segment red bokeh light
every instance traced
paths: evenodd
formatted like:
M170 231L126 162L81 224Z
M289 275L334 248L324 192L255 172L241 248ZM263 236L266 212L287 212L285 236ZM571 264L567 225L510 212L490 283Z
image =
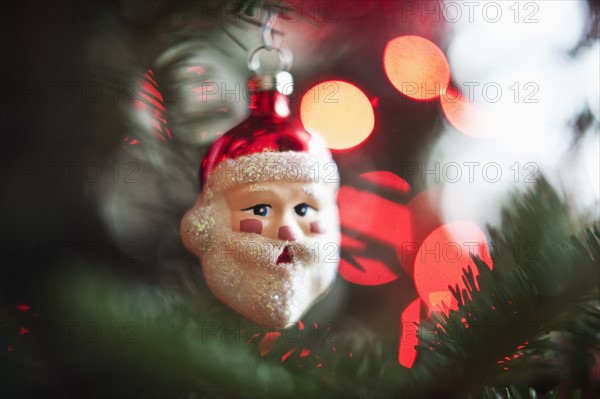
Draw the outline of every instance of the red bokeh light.
M416 323L420 323L420 310L422 302L419 297L406 307L402 313L400 319L400 333L398 359L399 364L408 368L412 367L416 357L416 350L415 346L418 344L417 327Z
M471 254L479 256L486 261L490 260L489 251L485 234L477 225L468 221L459 221L448 223L439 227L426 237L420 247L414 262L414 279L417 290L424 302L434 310L443 310L442 301L449 309L457 310L457 302L448 288L448 284L453 286L457 285L462 289L466 288L463 282L463 270L471 264L474 275L478 274L476 269L473 265Z
M291 349L282 356L281 357L281 363L282 363L291 355L296 351L297 347L294 347Z
M450 81L450 70L446 58L437 45L422 37L409 35L395 38L388 42L384 51L383 61L386 74L395 88L403 94L416 100L425 101L439 97Z
M364 270L360 270L345 259L341 259L339 269L340 275L346 280L352 283L368 286L380 285L388 283L397 279L399 277L392 272L386 264L381 260L357 256L352 256L356 263Z
M362 233L366 237L391 246L398 242L412 242L411 214L406 207L367 191L361 191L349 186L342 186L339 191L338 198L340 205L340 219L343 228Z
M355 238L351 237L348 236L342 233L341 238L341 244L343 248L348 249L352 249L363 250L367 247L365 242Z
M374 171L370 172L367 172L360 175L361 178L379 187L385 188L403 194L407 194L411 189L410 185L402 178L389 171Z
M30 308L31 307L27 304L23 303L16 305L16 309L17 309L22 312L27 312Z
M299 356L302 358L307 356L311 353L311 349L305 348L303 348Z
M407 207L411 217L412 224L411 226L412 230L411 241L402 241L397 242L395 247L398 260L408 274L412 276L414 268L414 262L419 248L425 238L436 228L442 224L439 214L440 201L441 197L441 188L432 188L416 195L408 202Z
M163 97L160 91L157 83L153 78L153 73L151 69L143 75L143 78L139 81L137 86L139 89L135 94L135 98L132 105L138 114L139 120L145 127L149 131L157 138L164 142L173 139L172 133L167 127L167 122L165 114L166 110L163 104ZM147 138L139 136L140 140L139 139L128 136L124 138L124 142L130 145L134 145L140 143Z
M396 259L384 256L378 251L400 246L402 242L411 241L412 228L410 214L404 205L395 202L367 190L361 190L348 186L343 186L338 193L338 197L340 205L340 220L343 231L342 236L342 247L345 253L339 268L340 275L348 281L356 284L372 286L390 283L398 278ZM405 180L389 171L373 171L360 174L361 180L377 191L383 190L395 195L406 196L412 188Z
M259 344L258 347L260 355L263 356L267 355L273 348L278 339L281 335L281 333L277 331L270 331L272 332L267 332Z

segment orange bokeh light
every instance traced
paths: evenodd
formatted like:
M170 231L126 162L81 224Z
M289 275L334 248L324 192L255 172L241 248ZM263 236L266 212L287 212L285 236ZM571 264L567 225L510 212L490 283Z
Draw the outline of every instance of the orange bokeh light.
M466 96L454 87L448 87L440 97L441 107L446 118L457 130L466 135L477 138L482 138L486 136L481 122L482 118L481 114L482 110L474 103L469 101Z
M373 131L375 118L372 105L366 95L357 87L347 82L341 81L325 81L314 86L303 95L300 111L302 123L307 131L321 135L329 148L337 150L353 148L364 141Z
M439 97L450 81L450 71L448 61L437 45L422 37L409 35L395 38L389 41L386 46L383 59L386 75L395 88L403 94L413 99L424 101Z
M466 288L462 280L464 269L471 265L474 275L479 274L471 258L471 253L478 256L492 267L490 255L485 234L477 225L468 221L450 222L439 227L426 237L421 245L417 254L414 265L414 279L417 290L424 302L434 310L443 310L442 301L450 309L456 310L458 308L456 300L448 288L448 285L454 287L457 283L461 290Z

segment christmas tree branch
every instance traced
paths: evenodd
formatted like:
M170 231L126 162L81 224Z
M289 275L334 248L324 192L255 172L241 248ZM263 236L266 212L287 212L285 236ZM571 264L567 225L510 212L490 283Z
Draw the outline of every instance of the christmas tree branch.
M459 290L458 286L450 287L459 304L459 310L436 314L420 326L419 358L412 373L417 386L426 387L431 395L449 397L482 392L484 396L495 395L499 392L524 392L529 395L534 390L545 392L557 389L566 394L580 387L584 394L598 386L598 377L591 378L589 374L597 358L599 338L597 333L599 260L600 256L600 229L597 224L578 236L570 236L569 220L558 198L547 183L542 182L535 193L516 199L513 208L505 213L503 226L499 231L491 230L494 247L493 270L479 258L472 259L479 273L476 278L471 268L464 270L464 283L467 289ZM563 346L569 347L568 354L561 350Z

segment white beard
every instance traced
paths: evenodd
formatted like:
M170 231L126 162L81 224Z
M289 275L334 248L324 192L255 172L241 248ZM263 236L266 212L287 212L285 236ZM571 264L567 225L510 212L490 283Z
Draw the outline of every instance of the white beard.
M322 222L326 225L327 233L315 238L310 238L292 242L266 238L257 234L231 231L229 212L222 195L215 195L212 201L200 201L186 216L182 225L182 233L186 227L186 221L195 217L203 217L211 227L204 235L198 236L194 243L186 242L187 247L200 256L205 278L210 289L218 299L253 322L267 328L281 329L299 320L312 304L330 288L335 279L339 261L339 231L337 214L328 216ZM283 263L277 261L286 246L291 257L291 261Z

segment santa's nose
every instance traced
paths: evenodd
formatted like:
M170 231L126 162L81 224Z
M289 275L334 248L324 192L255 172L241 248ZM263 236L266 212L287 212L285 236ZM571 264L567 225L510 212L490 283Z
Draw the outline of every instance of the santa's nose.
M298 237L298 234L290 226L286 225L279 227L278 236L278 238L282 240L291 241L296 241Z

